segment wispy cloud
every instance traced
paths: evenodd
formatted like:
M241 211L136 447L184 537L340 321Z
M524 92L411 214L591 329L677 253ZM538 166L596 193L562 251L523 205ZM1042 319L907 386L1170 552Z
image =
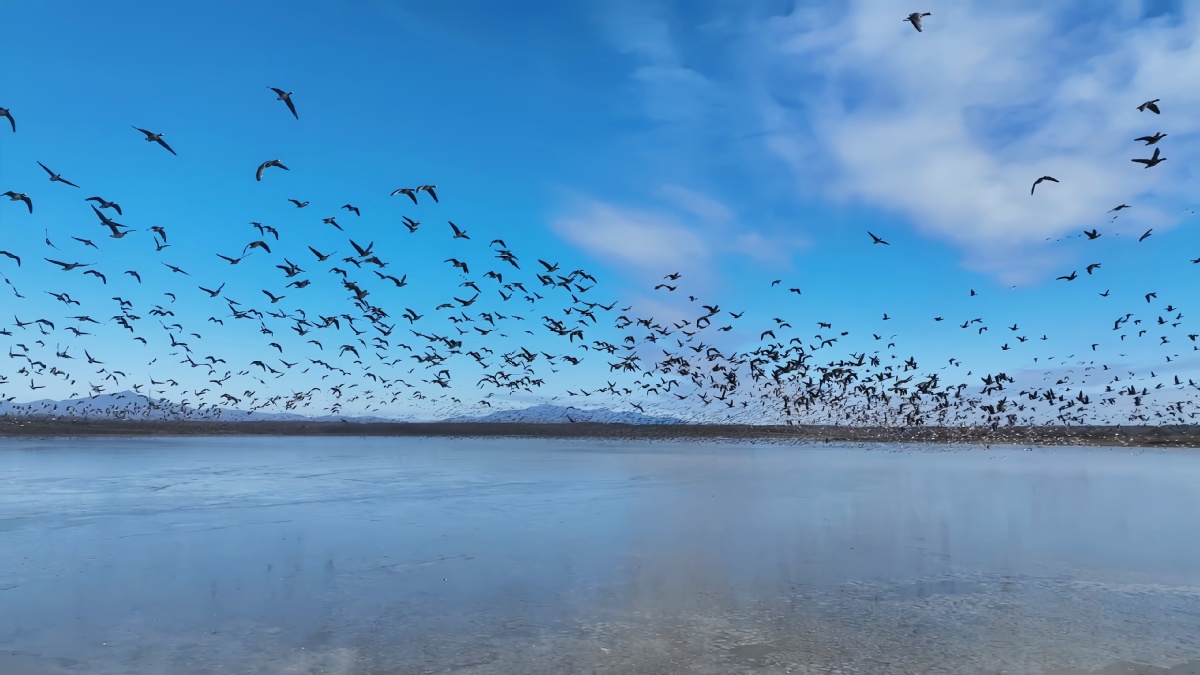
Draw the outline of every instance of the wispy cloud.
M729 133L730 121L754 120L765 132L738 146L742 166L783 165L774 183L751 183L750 200L788 190L798 198L881 210L924 235L957 246L967 267L1019 283L1052 269L1060 258L1041 244L1068 231L1105 224L1105 211L1123 201L1137 206L1118 221L1123 228L1167 227L1195 176L1184 160L1195 149L1199 119L1176 112L1195 108L1200 94L1181 73L1200 69L1197 11L1184 7L1147 19L1142 2L1044 3L931 2L925 32L919 34L902 21L906 13L878 0L852 0L773 16L759 5L732 22L725 16L721 64L680 57L710 39L698 18L687 26L677 5L652 2L621 6L612 12L627 30L610 32L616 48L636 59L630 71L648 119L692 124L697 146L687 157L715 172L728 171L729 157L706 158L701 146ZM1133 138L1161 130L1171 135L1163 150L1171 161L1148 171L1128 160L1147 154ZM657 196L707 221L728 217L692 194L664 187ZM1164 115L1137 112L1135 105L1151 98L1163 98ZM1049 174L1061 180L1028 194L1034 178ZM767 250L749 234L741 246L748 250ZM763 242L779 233L762 232Z

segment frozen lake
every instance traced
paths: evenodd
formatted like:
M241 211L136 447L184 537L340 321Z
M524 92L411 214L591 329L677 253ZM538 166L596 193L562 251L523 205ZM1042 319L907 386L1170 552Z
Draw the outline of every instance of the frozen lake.
M1200 453L1189 451L671 443L635 443L535 440L335 438L189 438L147 439L0 440L0 673L8 674L429 673L1200 673ZM1161 668L1128 669L1121 661L1153 664Z

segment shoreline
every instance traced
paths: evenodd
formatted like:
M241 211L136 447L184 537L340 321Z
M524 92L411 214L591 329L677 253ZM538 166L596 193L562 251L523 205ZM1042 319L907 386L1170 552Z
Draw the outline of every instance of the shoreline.
M1065 445L1200 448L1200 426L1151 426L1011 427L994 430L986 427L926 427L892 428L812 426L709 425L701 424L643 425L600 423L351 422L134 420L22 417L0 417L0 437L31 437L278 436L465 437L527 437L531 438L661 440L749 440L811 442L861 442L1061 446Z

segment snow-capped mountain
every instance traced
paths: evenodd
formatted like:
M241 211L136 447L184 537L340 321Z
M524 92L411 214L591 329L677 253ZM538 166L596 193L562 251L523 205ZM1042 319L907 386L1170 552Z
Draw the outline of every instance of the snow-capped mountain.
M521 409L502 410L481 416L447 418L446 422L525 423L568 423L573 422L642 425L660 425L681 423L677 418L652 416L632 411L613 411L605 409L584 409L547 404L543 404Z

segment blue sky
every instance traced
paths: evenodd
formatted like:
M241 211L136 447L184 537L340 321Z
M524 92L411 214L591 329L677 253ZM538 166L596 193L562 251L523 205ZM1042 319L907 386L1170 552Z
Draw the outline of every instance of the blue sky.
M78 343L62 332L64 315L113 316L115 295L136 301L145 326L157 327L147 311L159 303L213 354L240 370L270 342L246 324L225 329L205 320L227 310L194 287L229 283L225 296L266 309L261 289L283 294L282 258L300 262L313 286L288 290L278 309L335 312L345 294L305 247L347 255L350 239L375 242L392 275L409 274L407 289L372 288L398 322L403 306L425 314L463 288L447 257L489 263L487 241L503 237L530 278L539 258L590 271L601 281L586 300L635 306L638 317L696 318L688 293L747 315L713 342L731 350L751 350L776 315L798 326L833 320L849 353L876 348L870 333L896 334L902 350L937 362L954 355L978 371L1037 369L1044 358L1084 353L1147 367L1167 356L1157 340L1111 341L1111 321L1129 311L1151 321L1171 302L1185 312L1198 287L1200 240L1192 215L1199 96L1186 73L1200 71L1196 12L1177 2L1004 3L928 1L924 33L914 32L891 2L755 2L401 3L397 2L19 3L6 9L0 52L10 67L0 79L0 105L13 111L18 133L0 128L0 189L29 193L36 208L0 201L3 248L23 256L21 269L0 257L0 270L26 298L0 293L1 315L55 320L44 349L70 343L127 366L132 378L194 377L172 357L164 332L140 328L146 348L110 324ZM10 358L0 392L22 399L67 396L84 386L42 376L33 392ZM95 194L120 203L133 235L111 240L82 199ZM277 227L281 243L231 268L212 253L235 255L257 235L250 220ZM608 371L598 354L586 367L556 373L546 396L601 380ZM1132 138L1162 130L1167 162L1146 171L1128 159L1150 155ZM393 188L435 183L442 202L413 205ZM243 387L287 393L320 385L293 372L285 380ZM94 263L109 283L52 267L41 258ZM453 393L469 403L481 396L468 362ZM1178 335L1171 368L1196 369L1186 337ZM143 139L132 125L163 133L178 157ZM268 90L272 85L294 92L299 121ZM291 169L252 179L258 163L276 157ZM284 359L313 356L296 336L286 336ZM147 228L166 227L171 247L156 253ZM1051 339L999 351L1017 332ZM652 290L671 271L684 274L677 292ZM562 342L538 333L528 344L563 354ZM43 291L69 291L84 309L65 307ZM49 183L37 160L83 188ZM1044 173L1062 180L1029 196L1029 184ZM1161 117L1135 110L1151 97L1164 100ZM983 336L957 326L977 316L991 327ZM451 241L447 219L467 229L471 241ZM499 312L495 285L471 274ZM402 214L423 221L416 235L399 225ZM425 414L407 401L382 412ZM1 349L34 337L17 329ZM1095 243L1077 236L1093 226L1104 233ZM102 251L82 247L71 235L93 239ZM338 208L347 201L361 208L361 218ZM169 272L162 261L186 269L191 278ZM892 244L872 247L868 229ZM320 221L334 215L346 235ZM1107 209L1130 203L1114 222ZM120 274L137 268L145 283ZM1081 279L1055 282L1076 269ZM288 197L312 202L297 210Z

